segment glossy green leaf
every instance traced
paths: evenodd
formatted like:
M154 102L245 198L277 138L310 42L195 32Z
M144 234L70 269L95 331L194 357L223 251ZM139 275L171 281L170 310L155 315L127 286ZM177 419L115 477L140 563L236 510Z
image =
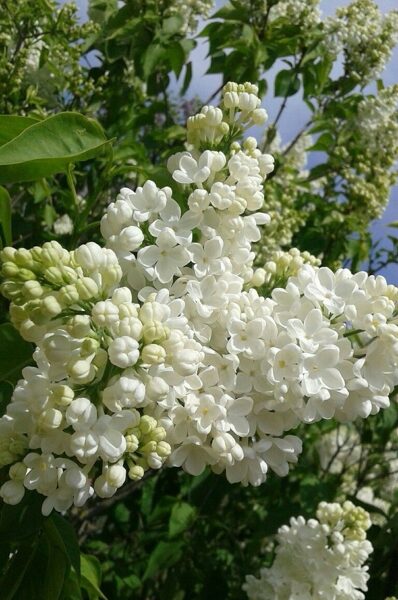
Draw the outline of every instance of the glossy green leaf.
M49 117L26 128L17 137L0 147L0 183L10 183L35 180L50 176L56 173L65 172L71 163L87 160L97 155L106 146L110 144L105 135L100 125L95 121L77 113L65 112Z
M38 120L30 117L11 115L0 115L0 146L1 146L18 136L22 132L27 128L34 124L38 122Z
M8 381L14 384L20 376L21 369L32 362L32 356L33 348L31 344L25 341L10 323L5 323L0 325L0 381Z
M11 245L12 241L11 216L11 200L9 195L6 189L0 186L0 246Z
M280 70L275 79L275 96L282 97L288 97L293 95L299 90L300 86L300 81L297 74L295 70L291 69Z

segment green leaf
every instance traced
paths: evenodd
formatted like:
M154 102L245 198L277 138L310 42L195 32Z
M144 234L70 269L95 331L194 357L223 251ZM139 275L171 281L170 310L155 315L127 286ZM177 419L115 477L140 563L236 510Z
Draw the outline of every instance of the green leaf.
M176 76L178 78L184 65L185 61L185 54L184 50L179 42L176 42L167 47L167 55L170 65Z
M7 406L10 402L13 390L13 385L8 382L3 381L1 382L0 383L0 417L5 414Z
M81 554L81 586L88 594L90 600L96 600L99 598L103 600L107 600L106 596L100 591L101 579L101 568L100 563L97 558L85 554Z
M26 128L12 140L0 147L0 183L10 183L37 180L61 172L65 172L70 164L92 158L111 142L106 138L101 126L94 120L74 112L63 112L49 117Z
M70 562L63 538L61 534L55 525L53 519L46 519L44 526L44 530L48 544L48 549L47 562L45 571L45 575L43 579L43 591L41 596L43 600L58 600L61 594L67 572L70 566Z
M166 55L166 51L164 47L157 43L149 46L146 50L144 54L143 63L143 67L144 77L147 78L151 75L154 70L156 66L163 62Z
M88 15L91 20L96 22L102 24L107 21L110 16L117 10L117 0L88 0Z
M24 130L34 124L37 123L37 119L29 117L10 115L0 115L0 146L1 146L18 136Z
M213 15L212 18L217 18L227 20L231 20L238 21L241 23L250 22L250 17L249 10L245 13L243 9L243 5L238 8L231 5L228 3L224 6Z
M24 579L35 553L30 544L19 545L16 553L13 556L4 577L0 580L1 600L19 600L19 592Z
M44 497L34 492L26 492L24 497L18 505L11 505L3 504L0 513L0 539L15 542L19 542L24 541L28 538L34 536L36 537L43 523L43 517L41 511L41 507Z
M192 63L190 60L186 65L186 67L184 79L180 94L182 96L185 94L189 86L192 79Z
M169 522L169 537L171 538L175 537L185 531L189 527L193 520L195 516L196 512L195 508L189 504L184 502L179 502L173 506L170 517Z
M32 362L32 355L33 349L31 344L25 341L10 323L4 323L0 325L0 381L8 381L15 384L21 374L21 369Z
M182 554L183 542L179 541L168 542L160 541L155 548L150 556L146 570L144 574L143 580L146 580L154 576L160 569L164 569L170 567L180 560Z
M173 35L180 32L183 24L183 18L179 15L174 15L165 19L163 22L162 31L168 35Z
M299 90L300 86L300 81L295 69L285 70L280 71L277 75L275 79L275 88L274 95L280 97L288 97L293 95Z
M63 588L61 596L62 600L81 600L83 598L79 580L74 570L75 569L70 569L70 570L65 579Z
M11 245L12 241L11 218L11 200L9 195L6 189L0 186L0 245L2 246Z
M62 539L65 551L74 570L79 580L80 578L80 551L78 539L75 530L70 522L59 514L55 512L53 512L50 518L60 537Z
M328 163L323 163L325 164L321 164L317 165L311 169L309 174L308 181L312 181L322 177L327 174L330 170L330 167Z

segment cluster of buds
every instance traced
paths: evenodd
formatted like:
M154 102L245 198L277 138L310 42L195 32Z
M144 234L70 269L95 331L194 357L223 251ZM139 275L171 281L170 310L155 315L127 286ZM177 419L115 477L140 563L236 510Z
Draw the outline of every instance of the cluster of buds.
M68 313L73 316L84 310L93 302L107 295L109 291L119 283L122 275L116 256L111 250L102 248L92 241L73 252L68 252L58 242L46 242L42 247L35 247L29 250L22 248L17 250L8 246L0 254L2 282L0 289L3 295L12 302L10 313L13 324L27 341L37 342L42 338L50 323L56 326L56 320L60 315Z
M285 284L289 277L296 276L305 263L314 266L320 266L321 261L306 251L301 252L298 248L292 248L287 251L277 250L271 253L269 258L262 268L257 269L255 273L255 279L253 283L256 287L264 285L272 289Z
M250 83L241 84L233 83L227 83L224 87L222 93L222 101L220 107L204 106L198 114L188 118L187 125L187 142L198 149L202 146L211 147L219 145L221 141L229 136L234 138L241 133L243 128L253 125L262 125L267 119L267 111L261 107L261 100L258 96L258 86Z

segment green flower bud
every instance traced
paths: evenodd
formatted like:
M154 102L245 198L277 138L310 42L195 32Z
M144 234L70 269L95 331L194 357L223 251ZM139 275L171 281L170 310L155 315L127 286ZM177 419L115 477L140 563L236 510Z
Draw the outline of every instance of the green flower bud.
M161 346L157 344L149 344L142 349L141 354L141 358L142 362L151 365L164 363L166 357L166 353L165 349Z
M164 458L168 457L171 453L171 448L170 444L165 441L160 441L157 445L156 449L156 453L162 458Z
M152 417L148 415L143 415L140 421L139 427L141 431L144 435L146 435L157 427L157 420Z
M100 346L100 344L98 340L93 338L86 338L83 342L81 346L80 353L81 357L87 357L92 354L96 353Z
M15 282L11 281L6 281L1 284L0 289L1 293L7 298L15 302L20 303L24 301L23 297L21 293L21 289L20 285Z
M37 278L34 272L30 270L25 268L21 268L20 270L19 268L18 278L23 281L35 280Z
M2 271L3 278L4 277L11 278L15 278L18 276L20 269L14 262L3 262L1 271Z
M81 384L90 383L94 379L96 371L89 360L85 359L80 359L76 360L72 360L68 365L67 370L68 375L76 382Z
M160 321L150 321L145 323L143 330L143 337L146 344L150 344L155 341L159 342L164 341L168 337L170 332L168 327L163 325Z
M73 389L66 385L60 384L53 384L51 390L51 397L55 404L59 406L64 407L68 406L74 398L74 393Z
M137 437L133 434L128 434L125 436L126 442L126 451L130 453L133 453L138 449L139 445L139 441Z
M140 452L142 452L144 454L148 454L152 452L156 452L157 444L157 442L153 441L148 441L144 446L140 447Z
M70 263L70 253L62 247L59 243L55 241L51 241L43 244L42 248L41 259L45 267L57 266L61 263L67 265Z
M60 286L64 284L63 275L61 269L55 266L51 266L45 270L43 274L46 280L50 283L56 286Z
M138 465L135 465L130 468L128 472L128 476L131 480L136 481L137 481L143 478L145 471L143 467Z
M10 479L18 481L18 480L22 481L24 478L26 474L27 468L22 462L17 462L10 467L9 471L9 475Z
M17 265L23 268L25 268L30 269L34 267L34 262L30 251L24 248L22 248L17 250L14 256L14 260Z
M163 427L159 426L158 425L151 433L151 439L157 441L155 442L160 442L164 440L166 437L166 431Z
M3 262L12 261L10 262L15 262L15 259L16 249L12 247L5 247L0 253L0 261Z

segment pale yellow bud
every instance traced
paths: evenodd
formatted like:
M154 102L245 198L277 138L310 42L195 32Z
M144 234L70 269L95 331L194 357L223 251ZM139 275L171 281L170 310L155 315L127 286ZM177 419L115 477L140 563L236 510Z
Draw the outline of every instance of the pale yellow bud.
M95 368L92 366L91 361L87 360L80 359L71 361L68 365L67 371L69 376L74 380L82 384L88 383L94 379L95 375Z
M166 356L166 352L164 348L157 344L149 344L142 349L141 355L141 359L143 363L151 365L158 364L162 364L165 360Z
M140 451L144 454L148 454L152 452L156 452L157 444L157 442L152 440L150 441L148 441L144 446L140 447Z
M30 251L24 248L20 248L22 249L18 249L14 255L14 260L17 265L21 267L29 269L33 268L34 264L34 262Z
M15 260L15 255L17 251L15 248L6 246L0 253L0 260L1 262L5 262L9 261L14 262Z
M16 463L10 467L9 471L9 475L10 479L17 481L22 481L24 478L26 474L27 468L22 462L18 462Z
M32 271L28 269L24 268L20 268L18 274L18 278L23 281L35 280L36 278L36 274Z
M142 479L145 473L145 471L143 467L138 465L134 465L129 469L128 476L131 480L136 481Z
M60 300L64 305L69 306L76 303L80 300L79 294L77 290L76 285L70 284L63 287L59 290L59 296Z
M165 326L159 321L149 321L145 323L143 330L143 337L146 344L150 344L155 341L160 342L164 341L168 337L169 333L169 327Z
M85 338L90 334L91 330L91 321L89 315L77 315L68 320L67 325L67 330L73 337L78 338Z
M125 436L126 442L126 451L130 453L133 453L138 449L139 445L139 441L137 437L133 434L129 434Z
M62 271L59 267L55 266L51 266L45 270L43 274L46 280L50 283L56 286L59 286L65 283L63 279L63 276Z
M66 385L60 384L53 384L51 391L51 397L55 404L59 406L66 407L71 403L74 398L74 393L73 389Z
M139 427L141 431L144 435L146 435L157 427L157 420L152 417L148 415L143 415L140 421Z
M161 458L165 458L169 456L171 453L171 448L170 444L165 441L160 441L157 445L156 452Z
M86 357L92 354L96 353L100 346L100 344L98 340L94 338L86 338L81 345L80 354L82 357Z
M97 297L99 293L98 287L94 280L88 277L84 277L76 282L76 288L78 292L79 296L81 300L88 300Z
M5 277L9 278L13 278L17 277L20 270L20 268L13 262L3 262L2 267L2 275Z

